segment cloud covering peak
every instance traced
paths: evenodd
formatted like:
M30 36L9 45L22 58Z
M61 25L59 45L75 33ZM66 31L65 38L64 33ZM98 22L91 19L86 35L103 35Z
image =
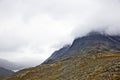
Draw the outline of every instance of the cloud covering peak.
M93 31L103 31L108 34L113 35L120 35L120 14L119 16L120 12L120 8L119 10L120 6L120 1L118 0L113 0L115 1L111 0L103 0L105 1L101 0L96 0L98 4L97 6L93 6L97 8L95 11L95 8L92 12L92 14L84 17L82 18L85 18L83 23L80 23L77 28L73 31L73 34L77 37L81 36L80 34L86 35L85 34L90 32ZM88 13L89 15L89 12Z

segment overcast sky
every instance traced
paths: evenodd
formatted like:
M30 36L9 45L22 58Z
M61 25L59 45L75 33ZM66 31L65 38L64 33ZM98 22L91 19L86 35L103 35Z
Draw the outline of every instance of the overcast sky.
M39 64L52 54L53 51L58 49L62 47L63 45L67 44L71 44L74 38L76 37L80 37L88 33L93 30L97 30L99 31L104 30L106 33L114 35L119 35L120 33L120 1L118 0L0 0L0 58L3 58L11 61L18 62L34 62Z

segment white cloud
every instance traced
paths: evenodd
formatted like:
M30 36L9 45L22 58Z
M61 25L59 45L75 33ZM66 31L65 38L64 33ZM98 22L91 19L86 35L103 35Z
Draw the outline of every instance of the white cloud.
M120 34L120 22L119 24L120 18L120 2L117 0L88 0L37 0L1 0L0 3L0 57L13 61L23 62L24 61L26 62L32 60L36 61L37 60L43 61L48 57L49 57L52 52L65 44L71 43L74 38L80 36L84 35L92 30L105 30L107 33L112 34Z

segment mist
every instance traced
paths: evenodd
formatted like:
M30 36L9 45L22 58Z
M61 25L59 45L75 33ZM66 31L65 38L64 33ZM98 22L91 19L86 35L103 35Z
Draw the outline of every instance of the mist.
M74 29L72 35L76 37L80 37L87 34L92 31L104 32L105 33L111 35L120 35L120 14L119 16L120 12L120 8L119 10L120 6L120 1L116 0L112 1L114 0L111 0L107 1L109 0L102 1L104 0L99 1L101 0L98 0L99 5L98 5L94 7L99 7L95 10L93 10L91 15L87 16L84 17L86 18L82 20L86 20L84 22L79 24L77 28Z
M37 65L41 63L46 59L56 50L62 47L67 44L71 44L76 37L81 37L92 31L94 31L105 32L106 34L115 35L120 35L120 1L118 0L76 0L72 1L68 0L43 0L45 1L37 0L7 0L0 0L0 58L15 62L27 64L32 64L29 62L36 63L33 65Z

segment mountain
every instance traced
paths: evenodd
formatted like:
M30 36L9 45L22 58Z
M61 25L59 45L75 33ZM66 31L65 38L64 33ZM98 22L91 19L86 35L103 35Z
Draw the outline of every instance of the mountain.
M10 70L3 68L0 67L0 78L3 77L5 77L13 74L14 72Z
M18 70L22 68L23 68L23 66L16 63L11 62L4 59L0 59L0 67L10 70Z
M83 37L77 38L74 40L72 45L65 46L59 50L54 52L45 62L50 62L55 59L62 59L67 58L72 56L76 56L84 54L98 53L102 52L103 53L108 52L115 53L120 52L120 36L112 36L105 34L97 32L92 32Z
M64 47L59 50L58 50L51 55L44 63L38 66L31 68L22 70L11 76L3 79L1 80L120 80L120 36L110 35L97 32L92 32L87 35L76 39L74 40L72 45L68 47Z
M76 56L80 54L95 53L104 52L102 53L107 52L116 53L120 51L120 36L113 36L97 32L92 32L87 35L86 36L75 39L73 43L69 49L65 54L61 55L61 58L73 56Z

